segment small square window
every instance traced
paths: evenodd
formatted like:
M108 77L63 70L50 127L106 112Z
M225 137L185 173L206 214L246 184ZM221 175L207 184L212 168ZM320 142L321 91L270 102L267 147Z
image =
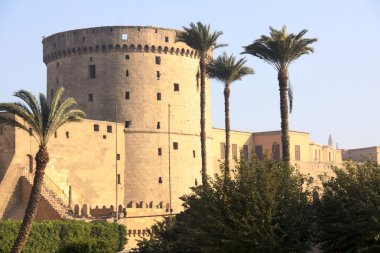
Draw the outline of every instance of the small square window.
M94 126L94 130L95 132L99 132L100 128L99 125L95 124Z
M165 42L169 42L169 37L166 36L164 39Z
M125 128L129 128L130 127L132 122L130 121L125 121Z
M179 147L178 142L173 142L173 148L174 150L178 150L178 145Z
M93 94L88 94L88 101L91 102L93 101Z
M126 71L126 77L130 76L129 75L129 71L127 69Z
M121 39L125 41L128 40L128 35L126 34L122 34L121 37Z
M103 139L107 139L107 136L105 135L103 135Z
M155 63L158 65L162 64L161 63L161 57L160 56L156 56L155 59Z
M160 122L157 122L157 129L160 129Z
M117 160L120 160L120 154L117 154L116 157Z
M125 59L129 60L130 58L130 56L129 55L125 55Z
M107 133L112 133L112 126L107 126Z
M161 92L157 93L157 100L161 100L161 93L159 93Z
M179 91L179 84L178 83L174 83L174 91Z
M162 148L158 148L158 156L162 156Z
M128 91L126 92L125 93L125 99L128 100L130 99L130 92Z

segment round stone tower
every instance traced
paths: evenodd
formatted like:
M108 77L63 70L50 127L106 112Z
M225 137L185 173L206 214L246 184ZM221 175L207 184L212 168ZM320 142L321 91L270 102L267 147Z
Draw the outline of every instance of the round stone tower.
M182 43L175 43L176 30L162 28L131 26L114 26L73 30L55 34L43 39L43 59L47 67L47 92L48 96L62 85L65 89L65 97L74 97L80 108L84 110L88 119L123 123L123 128L117 131L124 131L125 153L125 164L118 167L124 170L123 186L124 205L134 206L139 205L161 205L167 209L171 192L172 206L175 212L181 209L178 197L189 191L189 187L201 182L200 122L200 89L197 77L199 59L196 52ZM206 117L206 134L211 137L210 86L207 80ZM213 168L212 163L211 141L209 137L207 141L209 171ZM87 148L91 148L90 142ZM169 185L169 173L171 181Z

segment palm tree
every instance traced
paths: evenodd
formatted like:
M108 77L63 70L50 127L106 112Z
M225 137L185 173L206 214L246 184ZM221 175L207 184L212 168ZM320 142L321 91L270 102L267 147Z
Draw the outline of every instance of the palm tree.
M251 44L244 47L245 51L242 53L247 53L255 56L265 61L274 67L278 72L278 76L280 95L281 127L282 137L281 135L282 143L282 156L284 161L290 161L289 142L288 103L287 99L289 94L290 105L292 105L292 99L293 95L290 91L288 95L289 88L288 75L288 68L290 64L301 56L307 54L314 52L313 48L309 46L318 40L315 38L310 39L302 37L308 32L305 29L297 34L288 34L286 26L284 25L281 30L276 30L270 26L270 36L263 35Z
M207 185L206 148L205 113L206 99L205 76L206 70L206 66L209 61L213 50L220 47L227 45L223 44L217 44L217 40L223 33L220 31L215 31L211 33L210 29L210 25L205 25L200 22L196 23L198 24L191 23L189 28L183 27L184 31L177 33L176 42L182 42L186 44L190 47L197 51L199 58L200 80L200 107L201 113L200 123L201 131L200 135L201 139L201 148L202 170L202 181L203 185Z
M84 111L71 108L76 105L76 101L72 98L61 101L62 95L65 90L61 87L53 94L52 98L48 100L45 95L39 94L39 101L30 92L23 90L18 91L14 95L26 103L0 103L0 111L4 111L15 115L21 118L24 122L0 114L0 122L20 128L31 133L39 145L39 149L35 156L36 168L34 180L29 200L21 226L17 237L12 248L12 253L20 253L24 246L31 230L31 226L35 217L38 203L40 199L41 188L43 181L46 166L49 161L49 154L47 150L47 145L50 138L57 130L61 126L70 122L80 122L85 116Z
M225 153L225 177L229 176L229 168L230 134L230 116L229 107L230 87L231 83L238 80L241 80L242 77L249 74L254 74L254 70L250 67L244 66L246 62L245 58L237 60L235 56L231 55L229 56L224 52L221 56L217 57L217 59L212 61L207 67L207 72L210 78L214 78L223 82L224 82L224 88L225 110L225 134L226 138Z

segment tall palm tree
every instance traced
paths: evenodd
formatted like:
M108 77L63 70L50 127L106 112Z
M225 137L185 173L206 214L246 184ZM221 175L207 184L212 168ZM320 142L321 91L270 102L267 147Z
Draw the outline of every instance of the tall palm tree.
M229 108L230 86L234 81L241 80L242 77L249 74L254 74L254 70L252 68L245 66L246 60L244 58L237 60L235 56L231 55L229 56L224 52L221 56L217 57L217 59L208 64L207 68L207 72L210 78L214 78L223 82L224 82L224 88L225 110L225 149L225 177L229 176L230 162L229 158L230 148L230 112Z
M310 39L302 37L308 32L305 29L297 34L288 34L286 26L284 25L281 30L276 30L270 26L270 36L263 35L248 46L242 47L246 50L243 53L251 54L265 61L274 67L278 72L278 76L280 95L281 126L282 152L282 159L288 162L290 159L289 143L288 100L287 102L288 95L291 102L292 102L293 93L288 94L289 86L288 77L288 68L291 63L303 55L312 53L314 50L310 45L318 40L315 38Z
M200 80L200 89L201 87L200 96L200 112L201 116L200 120L201 134L200 132L201 142L201 148L202 170L202 182L205 186L207 183L206 140L205 119L206 93L205 80L206 66L210 59L213 50L220 47L227 45L223 44L217 44L217 40L223 33L219 31L210 32L210 25L205 25L200 22L196 23L198 24L191 23L189 28L183 26L184 32L177 32L176 42L182 42L186 44L190 47L197 51L199 58Z
M21 118L25 122L21 122L13 118L0 115L0 122L20 128L31 133L39 145L39 149L35 156L36 166L35 176L29 200L21 226L17 237L12 248L12 253L20 253L24 246L30 233L32 224L35 217L38 203L40 199L41 190L46 166L49 161L49 154L47 149L47 145L50 138L57 130L61 126L70 122L80 122L85 116L84 112L78 109L72 107L76 105L76 101L72 98L61 101L64 90L61 86L53 95L49 101L44 94L39 94L39 100L28 91L22 90L15 92L14 96L20 98L24 103L17 102L13 103L0 103L0 111L8 112Z

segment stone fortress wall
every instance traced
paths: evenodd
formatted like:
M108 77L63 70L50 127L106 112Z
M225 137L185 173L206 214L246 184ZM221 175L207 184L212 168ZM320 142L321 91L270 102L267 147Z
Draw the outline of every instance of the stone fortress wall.
M107 121L115 121L124 125L119 129L125 136L118 142L124 142L124 152L120 153L124 162L120 167L124 172L123 185L125 185L123 202L126 206L131 201L142 201L169 202L169 146L171 165L171 193L176 196L188 191L189 187L200 181L200 160L199 87L196 77L199 61L196 52L182 43L175 43L176 30L150 27L138 27L119 26L115 27L102 27L74 30L55 34L43 39L43 59L47 66L47 93L51 94L60 86L65 87L65 97L74 97L89 119ZM209 136L208 141L208 154L211 154L211 127L210 90L207 91L206 132ZM177 199L173 199L173 209L180 210L181 206ZM169 122L169 103L170 105L170 144L168 134ZM212 169L212 156L210 155L209 164Z

